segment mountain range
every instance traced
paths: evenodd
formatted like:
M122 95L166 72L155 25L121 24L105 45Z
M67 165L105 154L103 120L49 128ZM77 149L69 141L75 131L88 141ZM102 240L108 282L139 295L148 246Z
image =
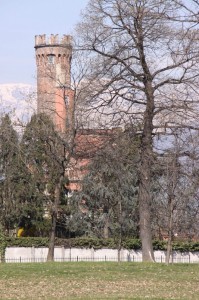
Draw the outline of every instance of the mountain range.
M19 122L20 123L25 123L29 120L30 120L31 115L35 112L36 108L36 87L32 85L28 84L20 83L11 83L7 84L0 84L0 113L1 115L6 113L10 114L12 119L15 123Z

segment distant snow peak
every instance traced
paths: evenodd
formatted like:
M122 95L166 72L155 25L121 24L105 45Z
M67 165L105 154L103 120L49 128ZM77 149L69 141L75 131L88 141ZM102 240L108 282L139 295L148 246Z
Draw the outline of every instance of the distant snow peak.
M21 83L11 83L7 84L0 84L0 113L2 114L9 113L11 116L14 123L16 124L17 122L22 123L27 123L30 119L31 115L35 112L36 108L36 89L33 85Z

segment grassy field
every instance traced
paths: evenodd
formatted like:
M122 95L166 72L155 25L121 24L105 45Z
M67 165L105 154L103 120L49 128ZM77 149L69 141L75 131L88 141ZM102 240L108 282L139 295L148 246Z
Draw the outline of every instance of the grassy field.
M80 262L78 263L62 263L0 264L0 299L46 299L50 300L55 299L82 299L86 300L91 299L174 299L199 299L199 265L185 264L175 264L167 266L162 264L124 263L89 263Z

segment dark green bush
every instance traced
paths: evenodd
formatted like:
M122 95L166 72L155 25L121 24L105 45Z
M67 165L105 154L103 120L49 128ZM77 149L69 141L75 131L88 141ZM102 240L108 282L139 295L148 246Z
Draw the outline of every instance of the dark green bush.
M100 239L88 237L75 238L67 239L56 238L55 245L58 246L62 246L66 248L74 247L79 248L91 248L98 249L102 248L117 249L118 245L117 240L111 239ZM49 239L40 237L25 237L15 238L7 238L6 241L7 246L10 247L16 246L17 247L48 247ZM173 244L173 250L184 252L190 251L194 252L195 251L199 251L199 241L194 242L190 242L175 241ZM141 243L140 239L129 238L122 241L122 247L126 249L137 250L141 249ZM153 242L153 250L166 250L167 246L167 241L155 240Z
M122 243L123 248L128 249L138 250L141 249L141 243L140 239L139 239L127 238L129 239L125 239Z
M154 240L153 243L153 249L156 250L164 250L165 251L167 247L167 242L166 241L158 240Z
M7 239L7 246L10 247L15 247L13 246L20 247L33 247L31 246L40 247L47 247L48 245L49 240L48 238L36 237L24 237L16 238L10 237L8 238Z

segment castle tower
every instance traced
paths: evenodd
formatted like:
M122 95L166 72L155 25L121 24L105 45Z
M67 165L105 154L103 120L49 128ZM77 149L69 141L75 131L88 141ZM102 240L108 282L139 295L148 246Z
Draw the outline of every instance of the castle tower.
M45 34L35 36L35 46L37 70L37 109L38 113L44 113L50 116L52 120L58 131L62 132L65 130L66 126L69 121L68 115L72 104L73 106L73 92L71 89L71 74L70 70L71 66L72 50L72 40L71 36L65 35L61 38L57 35L52 34L47 38Z

